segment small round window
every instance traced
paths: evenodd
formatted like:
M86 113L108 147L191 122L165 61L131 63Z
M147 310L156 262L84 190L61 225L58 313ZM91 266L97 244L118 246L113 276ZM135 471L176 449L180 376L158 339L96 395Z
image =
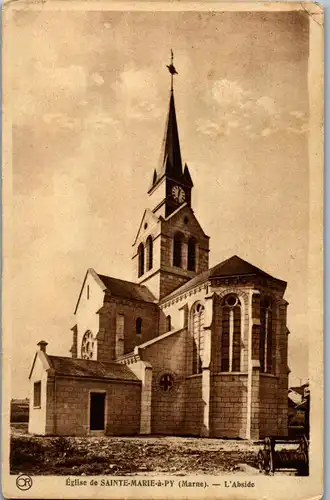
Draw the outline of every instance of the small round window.
M225 304L231 307L234 307L237 303L237 297L234 295L229 295L226 299L225 303L227 303Z
M166 373L162 375L159 380L159 385L160 389L164 392L169 392L173 389L174 385L174 377L173 375L169 373Z

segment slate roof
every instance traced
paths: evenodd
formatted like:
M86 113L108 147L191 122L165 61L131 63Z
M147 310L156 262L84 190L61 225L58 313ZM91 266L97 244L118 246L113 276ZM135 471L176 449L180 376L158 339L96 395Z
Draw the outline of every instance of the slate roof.
M169 108L165 130L165 133L162 145L161 158L157 173L159 178L165 173L164 168L166 165L166 159L168 162L171 169L178 175L182 175L182 163L180 145L176 115L175 105L174 100L174 95L171 91L170 97Z
M180 287L162 299L162 303L170 298L180 294L208 280L224 277L254 276L264 277L281 283L286 287L286 282L273 277L255 266L242 259L236 255L220 263L196 276Z
M139 381L139 380L131 370L125 365L114 363L96 361L81 359L76 359L67 357L47 355L47 357L50 367L54 370L56 375L83 377L114 380Z
M155 298L146 286L123 280L99 274L98 273L98 277L100 278L104 285L111 294L112 295L126 298L136 300L147 302L155 302Z
M236 255L235 255L230 258L218 264L210 269L210 277L221 277L232 276L253 275L257 275L266 277L271 279L275 279L275 278L253 265L242 259Z

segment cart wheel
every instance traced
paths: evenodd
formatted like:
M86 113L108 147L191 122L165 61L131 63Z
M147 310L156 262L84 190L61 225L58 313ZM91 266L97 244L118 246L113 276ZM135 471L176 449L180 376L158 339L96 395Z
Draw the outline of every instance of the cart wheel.
M260 450L258 453L258 461L259 471L260 473L263 472L268 475L270 472L270 466L269 455L268 451L264 450Z
M263 452L260 450L259 450L257 458L259 470L259 473L262 473L264 470L264 459Z

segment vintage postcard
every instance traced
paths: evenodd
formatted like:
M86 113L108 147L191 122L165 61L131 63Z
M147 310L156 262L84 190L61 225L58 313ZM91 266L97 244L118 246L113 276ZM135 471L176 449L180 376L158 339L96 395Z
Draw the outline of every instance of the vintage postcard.
M3 239L3 315L2 490L4 498L145 499L319 499L323 492L323 274L322 262L323 136L323 8L317 3L110 2L8 1L3 7L4 40Z

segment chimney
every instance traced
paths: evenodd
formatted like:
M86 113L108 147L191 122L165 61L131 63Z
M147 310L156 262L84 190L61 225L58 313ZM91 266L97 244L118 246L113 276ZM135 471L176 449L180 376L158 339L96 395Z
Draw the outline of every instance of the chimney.
M45 354L46 352L46 347L48 344L46 341L42 340L37 344L39 347L40 351L44 352Z

